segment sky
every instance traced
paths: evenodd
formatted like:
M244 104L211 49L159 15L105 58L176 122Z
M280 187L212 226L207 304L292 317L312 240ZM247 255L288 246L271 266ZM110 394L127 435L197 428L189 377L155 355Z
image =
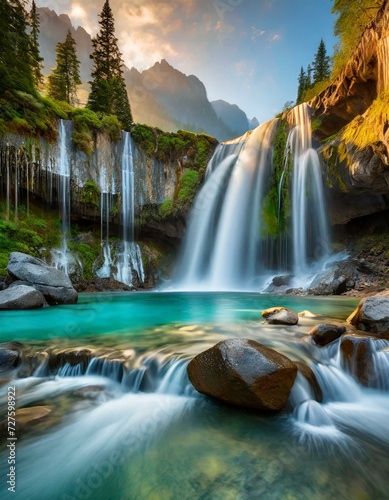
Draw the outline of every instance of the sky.
M260 122L266 121L282 110L286 102L296 100L297 80L301 66L305 67L312 62L321 39L325 42L328 55L332 54L336 40L333 36L334 18L331 14L332 0L109 0L115 20L116 33L126 66L144 70L164 58L173 66L187 75L194 74L205 84L209 100L223 99L242 108L251 119L254 115ZM93 35L98 31L98 16L105 0L36 0L37 7L48 7L60 14L64 13L69 15L75 27L80 25Z

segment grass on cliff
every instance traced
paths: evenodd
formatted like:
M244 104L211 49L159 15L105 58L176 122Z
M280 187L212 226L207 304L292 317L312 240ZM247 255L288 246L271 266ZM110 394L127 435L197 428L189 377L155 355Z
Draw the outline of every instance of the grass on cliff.
M40 211L39 215L32 213L28 214L24 206L19 206L18 211L18 219L15 219L15 213L11 210L8 215L3 204L0 207L0 276L4 276L7 274L6 267L8 263L9 253L16 251L26 253L36 257L44 257L48 255L50 249L59 245L60 237L60 222L58 217L49 212Z
M377 98L363 115L358 116L353 120L343 129L342 140L346 143L350 143L354 145L359 149L365 148L377 142L382 139L382 131L388 127L389 119L389 91L386 91L378 96Z

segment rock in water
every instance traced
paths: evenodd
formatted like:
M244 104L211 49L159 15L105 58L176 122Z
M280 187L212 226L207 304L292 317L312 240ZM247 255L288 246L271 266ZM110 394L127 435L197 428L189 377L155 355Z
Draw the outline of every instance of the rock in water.
M264 310L261 315L266 319L269 324L294 325L298 324L299 318L297 313L289 309L282 307L275 307Z
M339 326L331 324L318 324L309 331L309 335L311 335L315 343L321 347L325 346L330 343L340 338L340 336L346 332L346 328L342 326Z
M0 310L24 310L41 308L46 302L42 293L31 286L21 285L15 285L0 292Z
M78 294L74 288L68 276L63 272L53 267L47 265L44 261L19 252L12 252L10 256L7 269L11 277L29 284L37 290L42 293L45 298L50 305L67 304L72 304L77 302ZM12 285L17 285L17 282Z
M370 332L376 334L389 334L389 297L386 293L385 295L378 295L361 300L356 310L348 317L347 322L355 326L357 329Z
M213 347L201 353L190 362L187 369L190 381L199 392L214 397L227 403L248 408L275 411L280 411L286 404L297 374L297 367L295 363L283 355L252 340L233 339L220 342Z

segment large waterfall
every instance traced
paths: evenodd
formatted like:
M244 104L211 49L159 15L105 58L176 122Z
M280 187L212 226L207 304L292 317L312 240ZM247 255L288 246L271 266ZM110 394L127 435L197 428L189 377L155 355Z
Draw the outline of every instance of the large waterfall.
M175 287L186 290L257 290L263 288L267 276L283 272L293 273L296 281L315 272L328 254L328 226L319 159L316 152L312 147L309 107L303 103L291 112L292 128L286 141L282 172L276 172L273 163L273 146L280 122L276 119L261 125L250 134L246 134L240 141L220 145L208 167L206 181L196 200L190 218L186 237L173 281Z

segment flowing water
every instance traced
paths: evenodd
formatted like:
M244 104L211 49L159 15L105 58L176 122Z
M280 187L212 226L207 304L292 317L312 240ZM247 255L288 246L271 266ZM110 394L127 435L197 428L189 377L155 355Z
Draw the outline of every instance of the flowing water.
M173 280L172 288L182 290L263 290L270 276L287 272L295 276L293 287L308 286L315 274L323 269L329 256L329 225L319 157L312 145L309 108L305 103L293 109L290 120L291 130L287 139L284 153L285 167L282 173L276 172L273 164L275 139L279 124L277 119L264 123L238 140L219 145L207 168L206 182L197 197L191 213L188 228L180 258ZM283 200L283 186L288 181L288 201ZM287 205L282 214L281 221L281 207ZM274 222L272 210L278 220Z
M144 282L145 277L143 267L142 259L139 246L134 240L135 197L134 169L133 156L133 146L131 137L129 132L124 132L122 160L121 168L122 180L122 224L123 232L121 249L117 256L116 262L117 272L115 276L117 280L131 286L133 278L132 273L134 270L140 281Z
M77 305L22 312L6 311L2 312L2 340L21 340L30 354L46 352L58 353L88 349L90 354L79 363L60 356L53 365L44 354L23 378L23 364L12 380L0 387L1 402L6 399L8 385L15 385L18 407L45 406L51 409L49 417L27 431L17 427L17 498L24 499L176 499L272 499L387 498L388 486L389 435L387 428L389 413L389 360L388 341L373 341L373 368L381 374L366 388L353 377L353 366L347 366L336 342L322 349L313 345L307 332L318 321L341 321L355 308L356 300L334 298L276 297L246 293L141 293L83 295ZM322 392L322 402L300 371L284 414L272 416L227 406L199 395L192 387L186 375L186 366L190 358L221 340L233 337L254 339L312 368ZM308 310L325 316L315 318L301 317L298 326L290 327L262 324L262 309L283 304L297 311ZM2 479L1 498L14 498L5 491ZM7 452L4 446L0 458L3 465Z
M64 120L59 120L58 137L58 152L55 165L54 173L56 174L57 188L57 196L59 207L59 214L61 222L61 247L51 250L52 265L68 274L72 266L77 266L81 265L68 247L68 242L70 227L71 201L71 192L70 188L71 170L69 149L70 145L70 141L72 134L72 122Z

